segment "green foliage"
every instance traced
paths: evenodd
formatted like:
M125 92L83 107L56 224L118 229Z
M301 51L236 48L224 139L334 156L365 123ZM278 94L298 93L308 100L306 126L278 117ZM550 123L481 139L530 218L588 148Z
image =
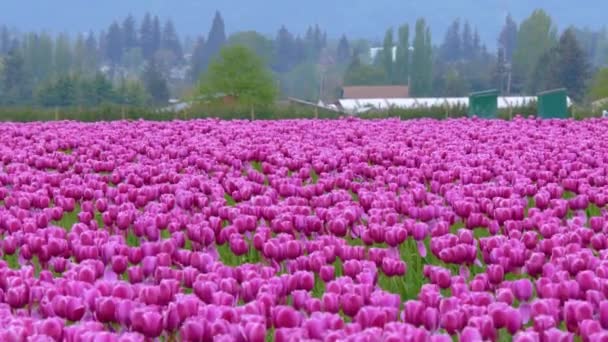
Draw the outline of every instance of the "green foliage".
M120 85L118 89L118 93L120 97L120 103L123 104L134 107L140 107L144 106L149 103L150 99L150 95L148 94L144 85L140 82L136 80L123 80Z
M410 92L412 96L421 97L431 95L432 91L432 50L430 30L429 30L424 19L418 19L416 23L416 33L414 39L411 72L411 85Z
M14 47L4 59L3 66L3 71L0 78L0 104L6 105L25 104L30 103L32 96L31 78L28 74L24 66L24 57L17 47Z
M227 45L230 46L238 45L243 46L248 48L256 54L265 64L270 65L273 55L274 45L273 41L265 37L259 33L255 31L241 31L233 34L228 38Z
M580 100L584 96L589 73L589 64L586 57L577 40L573 29L567 29L560 38L558 45L543 54L540 59L534 71L531 83L531 88L535 91L542 91L557 88L566 88L570 96L575 100Z
M167 82L161 73L158 65L156 60L149 61L145 71L143 75L143 81L146 89L151 98L153 103L157 105L163 105L167 103L170 95Z
M216 12L213 20L211 28L207 36L208 37L206 43L203 45L201 53L201 58L200 62L203 70L207 69L207 68L213 60L220 52L222 48L226 42L226 38L224 22L222 17L220 13Z
M450 68L445 75L445 80L443 96L450 97L462 97L467 96L470 90L469 85L467 81L461 74L458 70L454 68Z
M395 78L394 80L396 84L409 85L409 77L410 69L409 71L410 61L410 49L409 30L409 26L406 24L399 28L398 34L398 38L397 53L395 67Z
M451 62L456 61L460 59L462 54L462 40L460 32L460 19L455 19L449 27L447 31L443 42L440 48L440 57L443 61L447 62Z
M557 38L557 32L549 15L542 10L535 10L532 15L521 23L517 39L517 46L514 52L513 59L513 68L516 76L523 80L526 90L533 91L534 85L533 71L540 62L541 57L548 51L555 46Z
M515 50L517 45L517 41L518 29L517 23L513 19L510 14L505 18L505 23L503 27L499 36L499 48L503 49L505 61L511 62Z
M72 57L70 38L67 34L60 34L56 39L54 49L53 61L54 61L53 71L54 71L56 75L62 75L68 73L70 70L73 62Z
M268 105L273 103L276 97L277 93L274 81L271 74L264 66L262 61L252 51L245 47L237 45L223 48L218 59L212 62L207 73L202 77L199 89L199 95L208 98L215 98L219 95L234 97L238 103L251 107Z
M588 96L590 100L594 101L602 99L608 98L608 68L601 68L596 74L593 80Z
M350 86L361 85L385 85L388 81L388 77L384 69L378 66L365 64L361 63L359 56L355 54L352 61L346 70L344 77L344 85Z
M336 54L336 58L338 63L347 63L351 55L350 45L346 35L343 35L340 39L338 45Z
M389 28L386 33L383 44L383 49L381 55L382 61L382 66L386 75L388 76L388 82L392 84L395 80L394 68L393 51L394 44L393 39L393 29Z
M46 107L71 107L76 106L93 107L109 103L118 103L133 106L144 106L148 101L148 95L140 82L134 81L123 81L119 87L115 88L110 81L101 74L98 74L94 77L82 77L78 75L64 75L50 80L41 85L36 92L36 103L41 106Z
M580 42L581 46L590 60L591 65L600 67L605 66L608 62L608 31L605 27L597 31L593 31L587 28L583 29L574 28L577 39Z
M316 64L310 63L301 63L285 74L281 75L281 92L290 96L309 101L316 102L319 98L319 86L320 82L319 77L320 73Z
M304 49L302 41L296 41L292 34L288 31L286 27L282 26L278 32L275 41L274 58L273 56L272 70L279 72L287 72L290 70L303 59Z
M579 100L584 96L589 73L589 64L585 54L577 40L573 29L568 29L562 34L554 55L557 59L555 65L556 69L550 73L556 78L556 85L559 87L565 87L568 91L569 95L575 100Z

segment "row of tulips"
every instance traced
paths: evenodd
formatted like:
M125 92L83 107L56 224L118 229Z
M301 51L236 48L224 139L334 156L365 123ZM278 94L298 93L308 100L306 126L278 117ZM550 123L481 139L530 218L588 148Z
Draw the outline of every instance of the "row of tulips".
M85 124L71 122L0 124L0 253L0 341L377 341L480 341L484 340L549 341L608 341L608 167L607 123L598 119L581 122L519 118L512 121L455 120L439 121L358 120L250 122L206 120L164 123L141 121Z

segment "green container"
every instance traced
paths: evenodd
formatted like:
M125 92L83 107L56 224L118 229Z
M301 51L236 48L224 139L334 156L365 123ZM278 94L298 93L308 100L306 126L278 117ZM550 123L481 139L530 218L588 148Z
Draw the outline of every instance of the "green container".
M476 116L482 118L490 119L497 118L498 110L498 97L499 93L498 90L488 90L486 91L471 93L469 97L469 117Z
M538 105L538 116L542 118L566 118L570 117L568 109L568 104L567 93L565 89L556 89L539 93L537 107Z

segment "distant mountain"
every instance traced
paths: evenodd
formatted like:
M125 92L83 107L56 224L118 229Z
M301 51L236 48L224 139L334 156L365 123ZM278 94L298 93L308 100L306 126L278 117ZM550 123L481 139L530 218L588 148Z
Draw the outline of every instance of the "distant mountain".
M0 22L22 30L41 30L79 32L91 29L98 30L105 28L114 20L131 13L140 18L147 11L165 18L173 18L180 33L192 35L207 34L215 10L220 10L224 18L228 32L253 29L266 34L274 34L283 23L293 32L304 33L308 25L317 23L328 32L329 36L334 38L344 33L353 38L381 39L386 28L408 22L413 25L417 17L425 17L432 28L434 41L441 41L450 22L457 17L467 19L479 29L482 40L490 47L494 46L505 16L509 11L519 21L526 17L536 8L545 8L561 28L571 25L594 28L604 25L608 8L608 1L532 0L310 0L304 1L282 0L102 0L98 1L80 0L0 0Z

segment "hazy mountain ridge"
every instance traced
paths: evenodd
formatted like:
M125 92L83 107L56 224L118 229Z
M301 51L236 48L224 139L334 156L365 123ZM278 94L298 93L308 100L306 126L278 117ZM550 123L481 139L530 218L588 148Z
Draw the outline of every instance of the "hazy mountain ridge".
M387 27L408 22L412 24L417 17L425 17L432 28L434 42L442 40L447 27L454 18L459 17L467 19L479 29L482 40L490 46L494 45L506 13L511 12L518 22L530 14L534 8L544 8L562 28L572 25L595 28L601 27L605 22L603 15L608 9L608 2L593 0L593 5L574 7L572 0L535 0L532 5L530 0L333 0L310 0L303 2L280 0L228 0L214 1L192 0L106 0L93 3L82 0L63 0L59 1L43 0L1 0L0 5L0 22L22 30L41 30L81 32L91 29L96 30L107 28L112 21L131 13L140 18L147 11L175 21L178 30L184 34L195 35L207 33L215 10L221 10L228 32L253 29L266 34L274 34L283 23L292 31L303 33L308 25L317 23L328 32L329 36L334 38L344 33L353 38L380 39Z

